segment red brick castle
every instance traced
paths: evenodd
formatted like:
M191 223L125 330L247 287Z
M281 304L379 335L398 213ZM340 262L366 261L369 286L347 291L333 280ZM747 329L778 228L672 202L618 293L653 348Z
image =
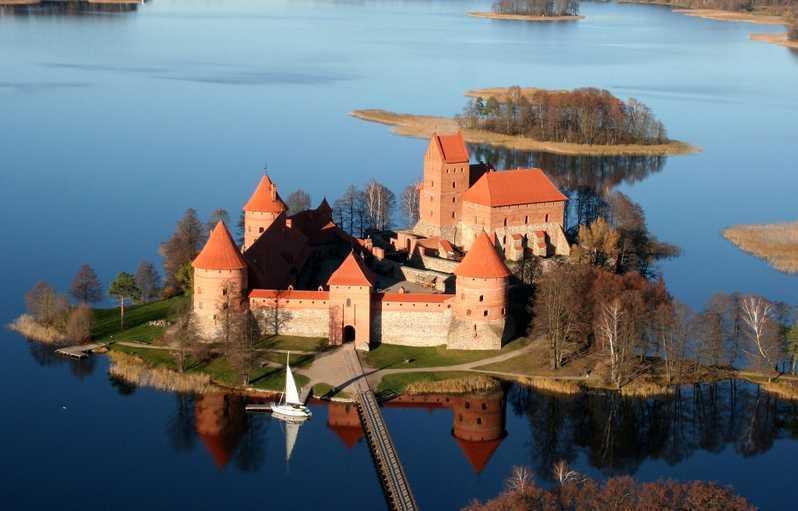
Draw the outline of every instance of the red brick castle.
M375 246L374 241L353 238L333 223L332 210L325 200L315 209L289 216L276 187L265 175L244 207L244 241L239 249L223 222L218 224L194 262L193 309L203 336L217 337L228 309L249 309L258 320L264 333L328 338L331 344L354 342L356 348L366 350L379 343L424 346L444 345L459 349L499 349L508 336L508 289L511 273L504 261L528 254L543 255L568 253L562 226L566 199L539 169L496 172L471 163L461 135L434 135L425 156L424 181L420 189L421 219L413 231L400 232L389 247Z

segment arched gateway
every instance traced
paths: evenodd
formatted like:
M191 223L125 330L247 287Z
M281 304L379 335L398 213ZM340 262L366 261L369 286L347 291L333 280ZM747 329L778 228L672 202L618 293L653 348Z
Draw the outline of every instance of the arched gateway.
M343 328L342 337L342 341L346 343L347 342L353 342L356 338L356 333L355 328L351 325L347 325Z

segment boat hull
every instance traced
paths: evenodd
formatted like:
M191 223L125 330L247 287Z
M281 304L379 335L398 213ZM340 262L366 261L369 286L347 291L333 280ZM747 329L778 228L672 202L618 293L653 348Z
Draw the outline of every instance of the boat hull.
M272 405L271 410L274 417L284 420L300 422L311 418L312 412L307 407L303 406L279 405Z

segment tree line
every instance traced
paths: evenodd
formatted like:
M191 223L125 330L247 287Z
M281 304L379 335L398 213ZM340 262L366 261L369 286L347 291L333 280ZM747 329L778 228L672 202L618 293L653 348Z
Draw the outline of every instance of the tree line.
M351 235L363 238L367 233L374 231L383 231L389 229L393 223L393 217L397 203L395 194L388 188L372 178L364 187L360 188L355 185L350 185L338 199L333 203L333 218L336 224Z
M659 144L668 142L666 130L647 106L631 97L626 103L605 90L593 88L584 88L571 91L552 91L540 90L524 94L518 86L514 86L500 99L494 96L486 98L478 97L469 100L462 114L457 117L459 124L465 128L485 130L510 135L520 135L544 141L602 145L629 144Z
M70 343L80 343L89 339L94 322L94 315L91 306L100 302L104 299L103 286L94 269L89 264L83 264L72 280L68 294L59 293L47 282L39 281L25 294L26 311L38 324L55 329ZM124 304L132 301L143 303L151 301L159 297L160 289L160 276L154 265L148 261L141 261L135 273L131 274L124 272L119 273L109 285L107 293L109 297L120 301L122 323L124 320Z
M576 16L579 12L579 0L499 0L493 3L492 8L493 12L497 14L523 15L530 16Z
M578 510L611 511L622 509L626 511L646 511L656 509L666 511L680 511L690 509L701 509L707 511L752 511L757 509L745 499L735 494L732 489L710 482L699 481L681 482L666 480L642 483L627 476L611 477L602 483L570 469L566 462L560 462L553 467L555 486L548 488L538 486L531 471L525 467L514 467L512 474L505 483L505 488L497 497L484 503L475 502L466 507L463 511L519 511Z

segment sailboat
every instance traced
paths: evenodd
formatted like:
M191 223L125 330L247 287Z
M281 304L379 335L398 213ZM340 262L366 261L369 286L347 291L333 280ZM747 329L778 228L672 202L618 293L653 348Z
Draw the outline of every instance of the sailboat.
M312 414L309 408L300 401L298 389L289 364L290 354L287 354L285 388L279 402L272 405L271 408L273 416L286 421L300 422L310 418Z

